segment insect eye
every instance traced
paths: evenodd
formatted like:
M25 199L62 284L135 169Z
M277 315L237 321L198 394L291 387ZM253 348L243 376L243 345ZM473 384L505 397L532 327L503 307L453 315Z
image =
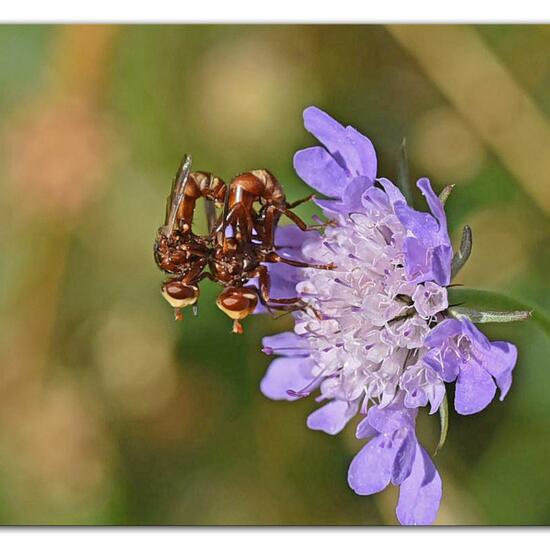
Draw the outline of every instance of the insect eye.
M254 311L258 302L258 295L253 289L247 288L226 288L219 296L217 300L218 307L228 315L232 320L242 320Z
M179 281L168 281L163 284L161 288L161 293L173 308L182 308L194 304L198 300L199 294L199 287L192 285L187 285Z

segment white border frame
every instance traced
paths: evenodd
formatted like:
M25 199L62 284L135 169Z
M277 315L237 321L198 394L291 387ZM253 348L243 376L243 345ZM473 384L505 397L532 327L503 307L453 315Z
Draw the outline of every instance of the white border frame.
M525 0L505 3L500 0L462 0L458 2L446 2L439 0L385 0L381 2L374 0L340 0L336 2L281 0L274 1L248 0L159 0L144 2L125 0L97 0L93 2L76 2L69 0L20 0L16 2L4 2L0 16L0 22L34 22L38 23L75 22L176 23L443 23L509 23L550 22L550 3L543 0Z

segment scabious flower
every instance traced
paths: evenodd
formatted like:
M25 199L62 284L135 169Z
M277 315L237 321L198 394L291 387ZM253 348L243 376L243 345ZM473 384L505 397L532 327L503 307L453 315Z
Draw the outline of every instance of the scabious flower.
M329 198L315 200L332 222L323 235L302 232L294 226L280 227L276 238L281 255L315 263L335 263L336 270L296 269L280 265L270 267L274 295L299 295L307 306L294 314L295 330L263 338L264 352L276 355L261 383L261 391L269 398L293 401L317 393L316 401L323 405L308 416L307 427L335 436L357 415L364 417L356 428L357 439L371 438L350 464L348 483L357 494L368 495L382 490L390 483L401 487L396 516L402 524L429 524L435 520L442 495L442 482L429 455L416 438L415 421L419 407L429 406L432 414L438 411L446 392L445 383L456 382L455 407L459 414L472 414L486 407L500 387L501 400L508 391L517 354L514 345L504 342L490 342L468 319L448 319L447 287L451 279L452 249L443 205L425 177L416 182L431 212L414 211L401 192L390 180L377 176L377 158L371 141L352 127L344 127L314 106L304 111L305 127L323 144L297 152L293 162L298 175L314 189Z

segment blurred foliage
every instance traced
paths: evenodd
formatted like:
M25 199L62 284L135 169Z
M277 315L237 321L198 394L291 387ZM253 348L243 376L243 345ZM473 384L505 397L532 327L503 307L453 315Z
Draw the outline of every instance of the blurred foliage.
M506 162L453 105L403 44L383 26L169 26L4 26L0 28L2 173L1 202L0 393L0 522L4 524L366 524L394 523L395 489L371 498L355 496L346 483L347 465L361 444L354 439L352 426L337 439L307 430L304 422L313 402L275 403L263 398L257 386L270 360L259 352L261 337L290 327L290 319L254 318L246 322L244 336L231 335L229 321L214 305L217 288L206 281L197 316L176 324L158 289L161 279L150 253L172 178L183 152L192 152L196 169L210 170L226 178L245 169L268 167L283 181L291 201L308 193L291 168L293 152L314 142L302 128L301 111L312 103L369 135L377 146L381 174L396 179L401 138L408 137L411 177L428 175L438 189L457 183L447 205L453 238L458 241L463 223L473 226L474 251L458 282L515 296L549 312L549 214L537 198L550 192L548 173L542 170L537 190L511 174ZM545 464L550 451L549 342L532 322L484 327L491 338L516 341L521 353L510 395L473 418L451 414L447 443L436 459L445 484L439 524L550 524L550 477ZM543 26L486 26L467 28L480 38L480 64L488 52L538 107L541 125L549 124L550 30ZM438 418L421 415L420 434L431 450L438 444ZM306 204L299 212L308 219L316 209Z

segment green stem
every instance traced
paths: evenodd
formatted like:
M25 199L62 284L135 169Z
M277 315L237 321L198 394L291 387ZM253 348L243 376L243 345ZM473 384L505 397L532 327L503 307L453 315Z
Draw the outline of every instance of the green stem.
M437 455L444 445L447 437L448 429L448 404L446 392L445 394L439 408L440 422L440 436L438 444L436 448L433 456Z

